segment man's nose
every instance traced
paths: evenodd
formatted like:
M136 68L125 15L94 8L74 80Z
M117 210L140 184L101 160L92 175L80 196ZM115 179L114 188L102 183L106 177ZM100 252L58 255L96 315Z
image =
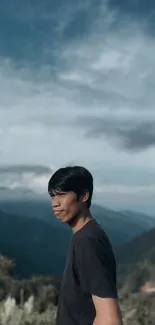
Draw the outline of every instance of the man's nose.
M56 197L52 198L52 207L54 208L60 206L60 201L58 196L54 196Z

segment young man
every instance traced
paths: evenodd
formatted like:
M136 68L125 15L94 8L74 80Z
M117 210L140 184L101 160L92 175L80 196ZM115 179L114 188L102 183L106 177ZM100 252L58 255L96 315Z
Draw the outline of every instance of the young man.
M73 233L70 245L62 282L59 300L56 325L122 325L122 320L117 298L116 277L116 268L115 259L111 245L105 233L93 218L90 212L91 201L93 192L93 178L90 172L83 167L78 166L62 168L55 172L49 181L48 187L48 191L51 197L52 203L52 207L56 217L63 223L67 223L71 228Z

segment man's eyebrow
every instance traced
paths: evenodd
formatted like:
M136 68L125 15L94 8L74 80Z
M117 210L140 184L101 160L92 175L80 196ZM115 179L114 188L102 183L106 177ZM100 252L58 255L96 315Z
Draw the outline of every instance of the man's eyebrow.
M54 196L57 195L66 194L66 192L65 191L55 190L50 190L48 191L50 195Z

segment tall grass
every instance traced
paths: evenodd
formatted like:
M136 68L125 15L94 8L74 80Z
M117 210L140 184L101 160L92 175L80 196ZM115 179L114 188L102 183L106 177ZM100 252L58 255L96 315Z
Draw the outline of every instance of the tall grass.
M24 306L17 305L15 299L10 297L0 303L0 325L55 325L56 313L56 307L51 305L47 308L45 312L41 313L35 311L34 301L34 297L32 296L22 305Z

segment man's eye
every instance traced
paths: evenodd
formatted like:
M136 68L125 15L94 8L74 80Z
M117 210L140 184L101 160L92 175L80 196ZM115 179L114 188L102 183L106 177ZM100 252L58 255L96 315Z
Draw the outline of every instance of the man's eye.
M50 193L50 197L53 198L56 196L52 193Z

